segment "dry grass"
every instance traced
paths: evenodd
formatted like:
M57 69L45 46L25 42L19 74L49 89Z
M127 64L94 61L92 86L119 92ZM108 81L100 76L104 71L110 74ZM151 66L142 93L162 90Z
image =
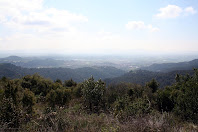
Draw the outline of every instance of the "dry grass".
M89 114L84 110L82 108L81 102L76 104L70 104L70 107L66 108L59 108L56 112L52 112L45 114L40 115L40 117L23 126L23 130L34 131L57 131L86 132L198 132L198 126L194 124L190 123L185 123L178 120L172 114L166 113L160 114L162 113L155 112L151 115L146 115L142 117L128 117L122 121L118 120L118 118L114 116L112 115L114 114L103 114L105 113L97 114ZM77 102L79 101L74 101Z

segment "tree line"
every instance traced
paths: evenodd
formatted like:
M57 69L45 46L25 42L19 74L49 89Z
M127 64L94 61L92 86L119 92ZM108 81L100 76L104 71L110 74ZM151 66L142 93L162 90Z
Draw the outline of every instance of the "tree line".
M108 86L101 79L95 80L93 76L81 83L77 83L71 79L62 82L60 79L54 81L44 78L37 74L31 75L27 75L19 79L11 79L4 77L1 78L0 83L0 125L2 129L12 128L25 129L29 129L32 127L30 124L38 128L49 128L55 131L60 131L68 129L68 124L73 124L65 121L68 117L57 117L57 113L72 112L80 109L80 114L83 112L90 115L94 114L98 115L102 114L110 115L122 122L127 120L132 117L143 117L149 115L166 112L173 114L176 119L186 122L198 123L198 71L196 68L193 75L176 75L174 84L163 88L159 88L159 83L154 79L144 85L141 85L129 83L112 84Z

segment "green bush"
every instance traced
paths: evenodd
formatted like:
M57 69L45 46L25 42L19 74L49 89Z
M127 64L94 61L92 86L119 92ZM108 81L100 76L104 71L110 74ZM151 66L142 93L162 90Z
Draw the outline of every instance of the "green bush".
M23 120L22 115L21 107L20 106L15 104L12 98L6 98L4 95L4 97L0 102L0 124L1 128L19 128L19 127L21 124L22 118Z
M53 82L61 84L62 86L62 81L59 79L57 79Z
M29 75L23 77L22 80L21 86L24 88L28 88L30 90L34 93L36 94L34 95L39 95L46 96L48 92L52 89L52 84L54 83L50 80L46 79L42 77L37 74L35 74L31 76Z
M106 90L105 96L107 101L107 105L110 107L119 97L119 99L127 94L128 89L128 85L124 83L119 83L121 84L113 85L109 85L107 89Z
M176 91L175 94L178 95L174 98L176 103L174 110L175 113L182 118L186 120L192 121L196 123L198 122L198 71L196 68L194 74L191 78L189 75L184 76L180 76L180 81L175 84L172 88Z
M169 88L164 89L166 90L158 90L157 93L157 102L158 110L161 112L171 112L173 109L175 105L174 101L175 100L171 99L171 89Z
M152 89L152 93L155 93L157 90L159 86L158 82L154 79L153 78L150 82L146 83L146 86Z
M47 100L49 104L51 107L55 107L55 105L62 106L66 105L69 101L71 98L71 90L63 88L61 89L51 90L47 95Z
M191 121L197 123L198 121L198 70L196 69L194 70L194 74L193 76L185 75L187 76L176 75L176 83L174 84L170 87L168 87L163 90L159 90L158 93L157 101L158 107L160 110L161 111L168 111L168 112L172 111L178 116L182 119L186 120L187 121Z
M75 83L72 79L68 80L65 80L64 85L66 87L75 87L77 85L76 81Z
M92 112L100 112L98 111L102 108L104 108L104 99L105 89L105 85L103 81L99 80L95 82L93 77L92 77L87 80L83 82L82 91L82 95L84 102L84 106Z
M117 115L126 110L126 109L129 105L130 100L129 100L128 96L122 96L124 97L119 97L114 103L114 115Z
M78 98L82 97L82 84L78 84L75 88L74 86L73 93L76 98Z
M25 89L24 92L23 99L22 97L23 106L27 112L29 114L33 112L33 107L35 103L35 99L36 101L34 93L29 90L30 89Z
M115 115L120 118L118 119L123 119L127 118L131 116L136 116L136 117L145 115L151 112L152 109L151 104L151 103L148 98L138 98L133 101L134 102L131 102L129 97L127 96L120 98L115 101L114 106L114 115Z
M129 104L127 108L126 106L127 115L130 116L140 116L145 115L151 112L152 109L150 100L147 98L139 98L137 99L132 103Z

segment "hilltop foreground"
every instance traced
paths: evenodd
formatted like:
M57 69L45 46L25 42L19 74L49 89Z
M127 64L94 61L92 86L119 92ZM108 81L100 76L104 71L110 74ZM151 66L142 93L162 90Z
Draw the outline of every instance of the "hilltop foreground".
M5 77L1 78L0 83L0 131L94 131L119 131L140 132L151 131L198 131L198 70L195 69L193 75L186 75L184 76L176 74L175 83L159 90L159 85L157 81L153 79L144 85L140 85L129 83L124 83L112 84L107 87L102 80L95 81L93 77L90 78L81 83L75 83L72 79L64 81L58 79L54 81L41 77L37 74L24 76L21 78L11 80Z

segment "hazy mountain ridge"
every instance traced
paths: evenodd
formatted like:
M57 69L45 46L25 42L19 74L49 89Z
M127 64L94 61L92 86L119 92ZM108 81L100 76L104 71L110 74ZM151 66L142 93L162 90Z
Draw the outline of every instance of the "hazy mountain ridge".
M154 78L159 82L161 88L162 87L173 84L174 83L176 74L184 74L182 75L188 74L192 74L194 70L178 70L166 73L160 72L155 72L143 70L131 71L127 73L121 70L117 69L113 67L87 67L75 69L65 68L24 68L10 64L0 64L0 77L7 76L5 77L13 78L17 78L21 77L25 75L31 75L37 73L42 76L54 80L59 79L64 80L68 80L72 78L74 80L78 82L81 82L93 75L95 79L102 79L108 84L116 84L122 82L127 82L139 84L145 85L144 84Z
M125 72L119 69L112 67L87 67L74 69L66 68L28 68L24 68L17 66L16 66L12 64L6 63L4 64L0 64L0 77L7 76L5 77L14 78L18 78L28 74L32 75L33 74L37 73L42 76L54 80L58 79L65 80L72 79L78 82L81 82L88 78L92 75L95 77L93 78L100 79L111 78L119 76L125 73Z
M172 63L154 64L148 67L142 67L143 70L139 70L131 71L127 73L124 71L114 67L110 66L98 66L98 65L90 67L74 68L76 69L68 68L58 67L61 62L64 66L64 61L62 60L58 60L46 58L38 59L33 58L34 59L30 60L31 58L23 58L16 56L11 56L9 57L0 59L0 62L11 62L19 64L22 62L24 62L28 61L28 65L39 67L40 68L21 68L23 67L13 65L8 63L0 64L0 77L5 76L12 78L18 78L28 74L32 75L33 74L37 73L44 77L49 78L53 80L59 79L64 80L72 79L78 82L81 82L88 78L92 75L97 79L104 79L107 84L123 82L128 82L140 84L144 85L146 81L147 82L154 78L159 82L161 87L165 86L170 85L174 82L175 76L177 73L180 74L187 74L187 73L191 74L193 68L198 68L198 59L197 59L187 62ZM50 67L53 65L55 67Z
M170 63L154 64L150 66L140 68L140 70L132 71L129 72L119 77L105 79L105 82L108 84L113 84L123 82L127 82L140 84L144 85L147 82L154 78L155 79L159 82L161 88L162 87L173 84L174 83L176 74L184 74L182 75L188 74L192 74L193 72L193 68L198 68L198 59L194 59L194 60L188 62Z
M26 68L59 68L59 67L75 69L79 68L88 67L102 67L107 66L114 67L118 69L121 69L128 72L128 71L146 68L148 68L144 66L149 66L152 64L171 63L188 61L193 59L194 58L198 58L194 56L166 56L145 56L141 55L131 56L121 56L117 55L113 56L109 55L105 56L101 56L77 55L70 56L68 55L48 55L46 56L11 56L3 58L0 58L0 63L9 63ZM178 70L177 67L173 70ZM143 69L146 70L148 69ZM156 71L158 70L153 70Z
M155 72L143 70L138 70L136 71L131 71L120 76L121 77L110 78L103 80L108 84L117 84L122 82L133 83L144 85L146 84L144 83L151 81L153 78L157 80L157 81L160 85L160 87L162 87L170 85L175 82L175 78L176 74L184 75L187 74L192 74L193 72L193 70L178 70L170 72L165 73L159 72Z
M194 68L198 68L198 59L194 59L194 60L186 62L172 63L168 63L156 64L150 65L152 66L144 67L143 67L139 69L146 70L156 72L169 72L177 70L190 70Z
M23 67L28 68L37 68L41 67L41 68L43 67L48 68L55 67L59 67L64 66L65 62L66 61L61 60L57 60L50 58L42 58L42 59L34 57L26 57L24 58L16 56L11 56L4 58L0 58L0 63L9 63L14 64L14 65Z

